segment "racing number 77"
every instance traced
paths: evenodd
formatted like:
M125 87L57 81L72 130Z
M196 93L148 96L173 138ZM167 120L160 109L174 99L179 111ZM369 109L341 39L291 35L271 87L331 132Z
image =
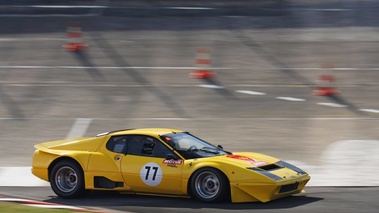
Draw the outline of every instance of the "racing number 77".
M145 178L145 180L148 180L151 168L151 166L145 166L146 171L147 170ZM153 171L154 169L154 173L152 179L154 182L155 180L158 169L158 167L152 167Z

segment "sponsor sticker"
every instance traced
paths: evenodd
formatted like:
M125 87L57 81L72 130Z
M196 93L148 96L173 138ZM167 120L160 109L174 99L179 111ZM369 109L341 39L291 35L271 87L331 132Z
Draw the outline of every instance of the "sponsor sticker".
M176 160L172 159L168 160L166 158L163 162L163 164L176 165L181 165L183 162L183 160Z

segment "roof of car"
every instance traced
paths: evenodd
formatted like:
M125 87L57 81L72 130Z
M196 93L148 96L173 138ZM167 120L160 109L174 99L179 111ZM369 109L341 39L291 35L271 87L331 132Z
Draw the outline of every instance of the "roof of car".
M112 135L135 134L142 134L153 135L157 136L166 134L174 132L184 132L183 130L167 128L138 128L136 129L128 129L118 130L102 133L97 135L97 136Z

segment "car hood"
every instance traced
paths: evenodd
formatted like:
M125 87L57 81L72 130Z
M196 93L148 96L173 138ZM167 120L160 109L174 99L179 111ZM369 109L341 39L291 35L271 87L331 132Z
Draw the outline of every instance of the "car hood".
M82 138L77 138L71 139L59 140L47 142L40 143L35 145L34 147L38 150L44 151L53 150L65 150L86 151L92 151L96 150L101 140L97 140L93 138L88 137L84 137Z
M258 167L267 165L275 163L279 161L279 159L278 159L264 154L252 152L234 152L233 154L227 155L212 157L214 160L238 166L247 167Z

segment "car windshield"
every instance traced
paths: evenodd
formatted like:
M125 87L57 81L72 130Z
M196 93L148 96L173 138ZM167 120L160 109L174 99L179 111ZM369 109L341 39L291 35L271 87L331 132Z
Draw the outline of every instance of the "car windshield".
M173 133L162 135L160 138L171 146L180 154L185 158L188 159L207 157L231 154L230 152L224 150L219 146L215 146L201 139L194 136L187 132L173 132Z

